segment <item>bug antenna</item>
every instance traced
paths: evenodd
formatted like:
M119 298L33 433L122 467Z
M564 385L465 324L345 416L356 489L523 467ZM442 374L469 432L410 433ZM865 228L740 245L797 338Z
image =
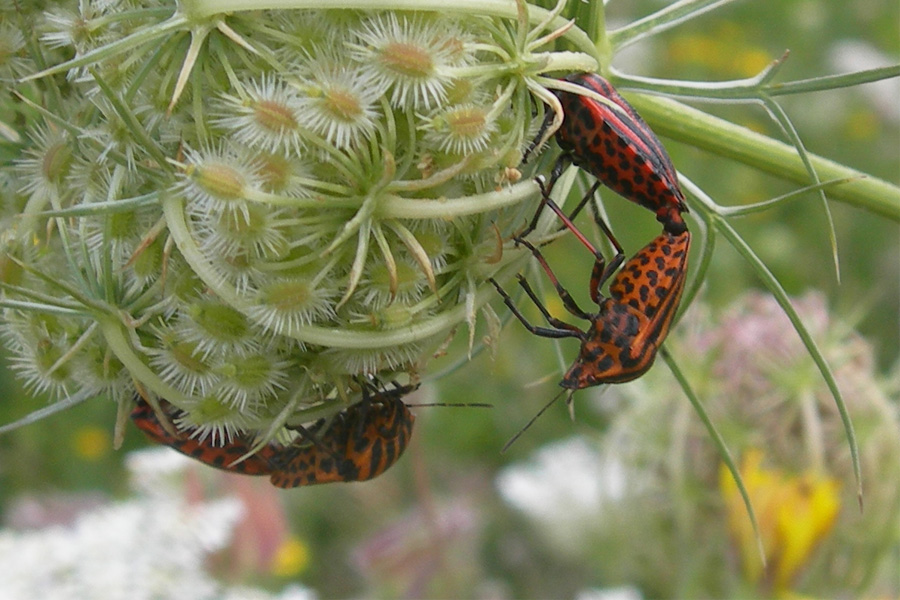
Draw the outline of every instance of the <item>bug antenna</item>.
M437 406L442 407L470 407L489 408L493 408L494 404L484 403L422 403L412 404L406 403L406 407L433 407Z
M565 393L569 390L564 389L555 396L542 408L534 416L526 425L507 442L501 450L501 454L506 452L506 451L526 430L530 428L537 419L553 404ZM569 398L574 392L574 390L569 392Z

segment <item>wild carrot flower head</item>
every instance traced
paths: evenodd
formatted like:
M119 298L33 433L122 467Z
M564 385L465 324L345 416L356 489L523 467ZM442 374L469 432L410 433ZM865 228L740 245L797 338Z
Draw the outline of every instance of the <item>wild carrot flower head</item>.
M537 78L551 62L527 41L549 31L525 31L542 21L519 2L520 19L473 13L448 19L432 12L312 10L205 13L202 3L188 1L146 9L141 2L84 2L42 13L36 4L0 9L40 33L40 51L11 35L0 49L0 70L30 68L17 90L28 108L15 163L0 168L5 220L3 337L30 389L75 401L106 394L126 404L136 394L163 398L180 409L176 426L217 444L241 433L276 438L285 422L302 423L335 413L360 396L361 378L420 378L434 354L463 323L473 337L484 325L479 309L489 300L485 279L513 272L527 254L506 243L536 205L537 187L517 171L520 153L535 131L534 97L548 94ZM583 53L556 54L554 69L590 68L596 62Z
M431 108L446 100L446 89L452 81L453 67L466 65L474 60L469 36L453 20L422 15L410 16L387 13L374 16L364 22L356 33L358 40L349 44L355 59L374 68L377 84L383 89L390 90L392 105L417 108Z

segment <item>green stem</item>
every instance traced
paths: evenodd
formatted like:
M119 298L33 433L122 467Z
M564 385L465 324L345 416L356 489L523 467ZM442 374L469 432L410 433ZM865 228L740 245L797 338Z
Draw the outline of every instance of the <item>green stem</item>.
M586 30L593 39L596 40L595 45L601 64L604 68L611 64L613 53L613 48L608 35L605 16L605 6L603 2L595 2L589 6L589 18Z
M455 0L449 3L444 0L191 0L185 4L191 6L186 12L194 19L233 12L278 9L330 9L434 11L444 14L479 15L499 17L515 20L518 16L515 0ZM563 36L581 51L593 56L596 55L594 43L585 32L577 28L572 28ZM529 21L533 26L542 21L549 11L540 7L528 5ZM550 30L565 26L568 20L558 17L550 23Z
M874 68L856 72L829 76L821 76L803 80L792 81L783 83L773 83L768 86L768 93L772 96L795 94L824 91L845 87L851 87L895 77L900 77L900 64L896 64L885 67Z
M452 219L513 206L537 195L540 188L531 180L518 183L508 188L476 195L449 199L421 199L390 196L383 198L376 211L377 216L381 218L428 219Z
M629 94L628 99L657 133L757 168L782 179L805 185L813 184L796 150L791 146L670 99L641 95ZM810 160L822 180L854 178L846 183L828 188L829 197L885 217L900 222L900 188L893 184L811 153Z
M126 334L122 324L111 318L104 317L98 319L100 329L109 348L126 368L135 380L139 381L157 395L164 398L178 407L185 408L190 405L189 398L171 386L160 378L144 361L135 351Z
M705 408L678 364L665 347L660 352L664 360L692 405L696 414L700 419L718 451L723 462L728 469L738 489L742 499L754 532L760 557L764 566L767 560L755 511L743 478L728 448L724 438L715 426Z
M644 38L661 33L686 21L697 17L720 6L735 1L733 0L678 0L652 14L630 23L626 26L609 32L609 40L616 53L624 47Z

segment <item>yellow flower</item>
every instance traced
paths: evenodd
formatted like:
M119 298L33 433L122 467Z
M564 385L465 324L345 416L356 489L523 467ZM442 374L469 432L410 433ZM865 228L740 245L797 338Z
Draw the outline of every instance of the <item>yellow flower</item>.
M711 33L680 36L673 40L668 50L668 58L677 64L703 67L711 72L730 77L750 77L758 73L770 64L772 57L765 49L752 44L744 39L739 29L727 24L723 24Z
M309 548L303 541L296 537L289 537L283 541L277 549L272 559L270 569L272 574L279 577L291 577L300 574L305 570L309 563Z
M765 571L757 553L756 539L735 482L724 464L720 470L720 489L726 504L729 527L737 543L745 576L749 582L772 589L779 595L787 594L795 576L807 562L817 544L831 532L840 509L839 484L835 479L810 471L797 475L762 467L763 453L753 448L745 454L740 471L757 517L762 544L769 562Z
M839 483L834 479L811 473L807 473L802 476L783 479L786 488L779 504L775 508L780 550L775 577L775 589L785 589L789 586L793 577L801 568L817 543L828 535L833 527L840 508Z
M90 461L98 460L109 452L111 445L110 437L106 429L94 426L87 426L79 429L75 434L72 442L74 447L75 453L79 458Z

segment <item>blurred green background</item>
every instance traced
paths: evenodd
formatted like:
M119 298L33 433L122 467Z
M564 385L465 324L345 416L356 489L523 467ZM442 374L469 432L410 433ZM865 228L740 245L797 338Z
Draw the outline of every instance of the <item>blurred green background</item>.
M557 391L556 381L576 350L575 341L552 342L529 335L517 322L509 322L493 352L485 351L440 380L427 383L411 402L492 402L495 408L420 408L412 445L397 466L372 482L279 491L300 556L281 576L252 568L240 576L276 589L292 580L307 585L324 597L568 597L610 584L600 579L589 553L571 555L554 551L536 534L532 523L502 500L494 480L502 468L528 458L538 447L577 434L590 438L602 435L609 415L585 409L575 394L577 422L571 422L562 403L555 405L503 455L502 447ZM613 61L624 72L661 78L723 80L749 77L789 48L792 54L777 80L786 81L873 67L871 54L893 64L900 60L900 5L894 0L857 0L848 2L755 0L728 5L627 49ZM841 260L841 283L836 281L822 206L811 193L792 202L733 223L793 296L808 290L822 290L834 317L851 322L873 345L881 374L896 368L900 346L900 237L897 223L838 203L831 203ZM148 443L130 425L122 449L112 451L113 404L93 402L0 437L0 515L21 495L98 492L113 498L127 493L123 455ZM900 184L900 95L894 82L781 98L809 151ZM736 164L663 139L676 166L722 205L737 205L764 200L792 190L792 186ZM759 284L751 270L727 244L721 242L699 301L720 309ZM659 228L642 210L607 192L602 195L613 227L626 250L641 247ZM577 298L586 304L591 258L573 239L564 239L547 250L548 259ZM29 398L4 368L0 422L6 424L44 406L46 400ZM759 106L704 105L699 108L782 139L777 127ZM661 8L663 1L613 1L607 8L607 25L614 28ZM449 366L459 351L433 363L433 374ZM663 364L655 375L676 385ZM691 356L678 356L681 364L691 363Z

